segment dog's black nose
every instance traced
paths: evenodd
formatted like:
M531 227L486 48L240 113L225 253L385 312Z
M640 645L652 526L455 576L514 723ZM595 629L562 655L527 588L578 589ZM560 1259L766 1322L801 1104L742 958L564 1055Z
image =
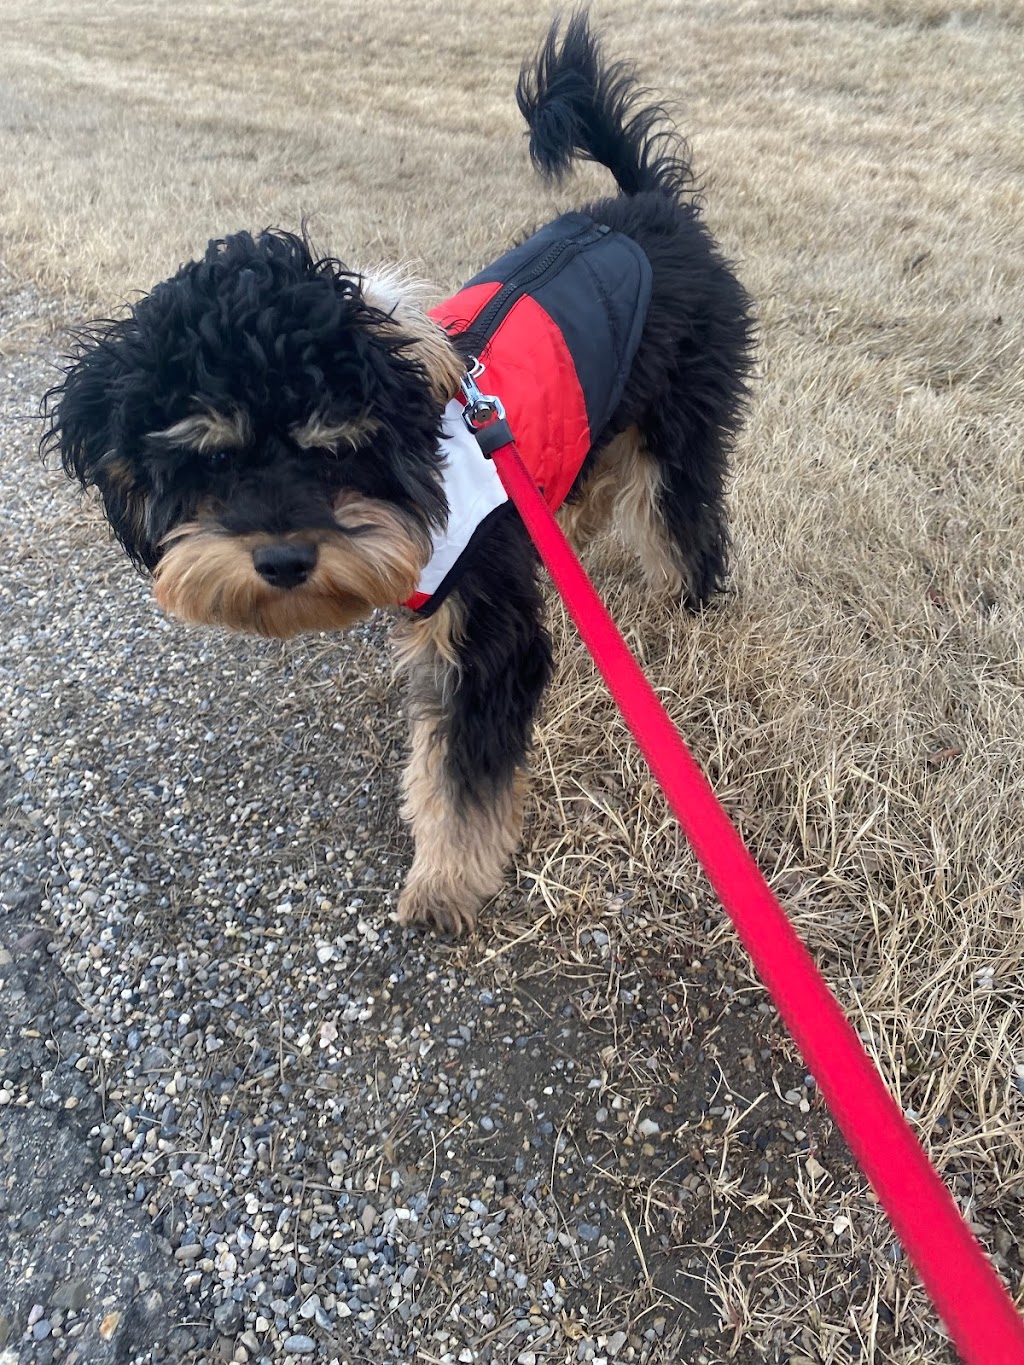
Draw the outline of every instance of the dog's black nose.
M282 542L258 547L253 553L253 563L256 570L266 581L277 588L292 589L305 581L316 564L317 550L315 545L301 542Z

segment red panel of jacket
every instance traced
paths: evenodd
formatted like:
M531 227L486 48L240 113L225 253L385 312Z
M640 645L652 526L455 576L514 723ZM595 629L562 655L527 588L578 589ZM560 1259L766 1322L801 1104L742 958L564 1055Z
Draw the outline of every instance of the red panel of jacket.
M591 436L584 397L571 353L559 328L535 299L525 294L516 301L479 357L483 370L476 381L483 392L497 395L502 401L521 456L553 511L565 501L591 446ZM433 319L451 332L461 332L471 328L474 319L502 286L497 281L468 286L430 312Z

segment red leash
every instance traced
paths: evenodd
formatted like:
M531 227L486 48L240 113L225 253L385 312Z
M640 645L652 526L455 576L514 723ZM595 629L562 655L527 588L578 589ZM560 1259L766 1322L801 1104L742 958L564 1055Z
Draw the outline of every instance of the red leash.
M494 460L501 478L583 638L686 835L799 1048L849 1146L876 1191L896 1233L919 1274L962 1358L971 1365L1024 1365L1024 1322L872 1063L837 1002L629 650L522 461L498 403L470 388L467 424Z

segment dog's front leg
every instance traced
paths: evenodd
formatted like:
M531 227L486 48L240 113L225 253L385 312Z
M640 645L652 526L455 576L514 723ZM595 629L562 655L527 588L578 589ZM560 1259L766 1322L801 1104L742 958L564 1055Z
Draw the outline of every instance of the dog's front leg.
M503 584L500 596L464 588L428 620L409 622L399 646L409 677L411 752L404 778L403 816L412 826L416 853L398 904L401 924L430 926L455 936L473 928L479 908L500 889L506 867L520 837L526 761L536 712L551 671L551 645L542 621L542 604L529 563L528 584Z

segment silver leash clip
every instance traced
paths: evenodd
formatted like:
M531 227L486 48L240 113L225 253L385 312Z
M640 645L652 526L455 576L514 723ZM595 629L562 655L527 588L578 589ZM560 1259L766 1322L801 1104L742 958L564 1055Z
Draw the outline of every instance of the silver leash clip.
M472 368L461 379L461 388L467 402L463 410L463 418L468 428L474 433L506 417L504 405L497 396L484 394L477 385L473 376L482 372L484 368L474 356Z

